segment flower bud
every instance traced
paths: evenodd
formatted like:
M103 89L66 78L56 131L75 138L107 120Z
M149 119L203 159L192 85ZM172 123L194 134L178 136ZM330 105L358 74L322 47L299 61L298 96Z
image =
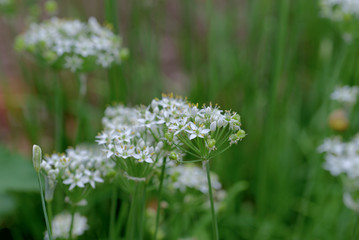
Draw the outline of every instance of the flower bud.
M174 141L173 140L174 134L169 132L165 133L165 138L170 142Z
M217 125L215 121L213 122L212 122L210 126L210 129L213 133L216 129L216 125Z
M123 49L121 50L119 55L121 60L124 60L128 58L129 57L129 53L128 49L124 48L126 49Z
M223 119L219 119L217 123L218 127L222 127L224 124L224 123Z
M51 179L47 176L45 176L45 199L47 202L51 202L53 199L54 191L56 187L57 182Z
M216 141L215 139L208 139L207 142L208 148L211 149L215 147Z
M240 115L239 114L235 114L233 117L233 119L239 122L240 122L241 118L240 120Z
M39 172L40 171L40 167L42 159L42 153L41 148L37 145L33 145L33 150L32 154L34 155L32 155L33 165L34 167L36 172Z
M329 117L329 124L330 128L336 131L345 131L349 126L349 121L347 115L347 113L342 109L337 109L332 112Z
M45 9L48 14L52 15L56 13L58 8L56 1L52 0L48 0L47 2L46 0L45 6L44 4Z
M175 152L171 152L169 156L170 159L173 160L177 160L178 158L177 154Z
M246 136L246 135L245 131L241 129L236 133L236 134L240 141L241 140Z

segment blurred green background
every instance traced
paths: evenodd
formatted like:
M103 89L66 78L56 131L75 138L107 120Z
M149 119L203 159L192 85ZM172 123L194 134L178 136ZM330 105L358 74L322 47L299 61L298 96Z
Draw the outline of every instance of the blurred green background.
M171 92L188 97L192 102L207 103L217 103L225 109L231 109L240 113L247 136L243 141L213 161L213 170L217 173L226 190L242 180L248 185L218 217L221 239L351 239L354 229L359 227L354 214L343 205L341 183L322 168L323 160L315 149L330 132L326 119L333 107L329 98L335 86L343 84L358 84L359 48L357 42L345 44L336 28L330 21L320 18L318 1L278 0L147 0L117 1L117 9L105 8L109 1L83 0L59 2L58 16L73 19L77 18L85 21L93 15L102 23L118 19L113 27L118 30L131 56L118 68L93 72L89 77L86 107L89 121L86 135L83 140L92 141L101 128L101 119L106 106L114 102L122 102L129 105L146 104L163 92ZM59 99L64 107L64 140L60 149L73 144L76 109L73 104L77 93L73 90L74 77L67 72L51 73L13 50L14 37L26 29L30 20L37 20L46 18L41 5L34 1L16 0L12 10L0 13L0 239L41 239L45 229L35 175L30 160L32 143L43 147L44 152L51 153L55 149L54 136L54 118L56 111L54 102L48 101L55 92L53 77L61 77L65 99ZM354 118L348 134L355 135L357 124ZM110 89L110 81L116 85L116 89Z

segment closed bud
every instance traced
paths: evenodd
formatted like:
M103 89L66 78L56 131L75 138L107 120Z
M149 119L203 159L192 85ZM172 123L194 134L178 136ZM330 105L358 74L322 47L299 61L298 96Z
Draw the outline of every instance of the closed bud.
M41 148L37 145L33 145L32 159L34 168L35 168L35 171L38 172L40 171L40 166L42 159L42 153Z
M210 126L210 129L213 133L216 129L216 125L217 125L215 121L213 122L212 122Z
M174 141L173 140L174 134L169 132L165 133L165 138L170 142Z
M241 140L246 136L246 134L244 130L239 130L236 134L240 141Z
M219 119L217 125L219 126L217 127L221 127L225 124L224 123L223 119Z
M177 160L178 158L177 154L175 152L171 152L169 156L170 159L173 160Z
M233 117L233 119L240 122L241 119L239 114L235 114Z
M349 122L346 111L342 109L337 109L332 112L329 117L329 124L330 128L336 131L345 131L349 126Z
M210 149L214 148L216 143L215 139L208 139L207 144L209 149Z
M56 1L52 0L47 0L49 1L46 1L45 5L45 9L48 14L52 15L56 13L58 8Z
M49 179L49 178L47 175L45 178L45 199L47 202L51 202L53 200L54 192L54 191L56 187L56 181Z

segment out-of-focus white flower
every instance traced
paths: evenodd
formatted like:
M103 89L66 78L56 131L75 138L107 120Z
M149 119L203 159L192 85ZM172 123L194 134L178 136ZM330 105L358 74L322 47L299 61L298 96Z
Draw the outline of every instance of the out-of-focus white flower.
M76 71L81 69L84 61L83 60L83 59L77 56L66 56L65 59L64 67L71 70L72 72L76 72Z
M318 147L318 151L325 153L325 161L324 168L328 170L332 175L336 176L342 174L351 179L355 179L355 178L359 177L359 136L355 136L351 141L347 142L343 142L341 139L337 137L329 139L326 139L322 145Z
M349 87L351 86L345 86L341 87L337 87L331 95L331 99L342 103L349 104L351 105L356 103L358 92L359 94L359 87L355 86Z
M346 18L348 19L352 17L358 17L359 15L359 1L355 0L322 0L320 1L321 11L321 15L326 18L328 18L334 21L342 21Z
M180 165L168 168L168 173L170 176L170 185L175 189L185 192L189 188L195 189L203 193L208 193L208 186L207 173L201 168L194 165L188 164ZM211 176L212 188L215 190L220 190L222 186L218 179L218 177L215 173L211 172Z
M52 221L52 238L55 239L68 239L71 226L71 214L66 212L65 212L55 216ZM72 238L76 238L82 235L89 227L87 223L87 218L83 216L82 217L79 213L75 213L74 218L72 233ZM48 237L47 230L45 233L45 240L49 239Z
M39 24L32 24L28 30L17 38L16 43L16 48L20 51L25 51L43 59L47 64L74 71L89 71L95 68L96 64L101 67L107 68L114 64L120 64L124 55L123 53L128 51L121 46L121 39L107 28L101 26L95 18L91 17L87 23L76 20L69 20L59 19L54 17Z

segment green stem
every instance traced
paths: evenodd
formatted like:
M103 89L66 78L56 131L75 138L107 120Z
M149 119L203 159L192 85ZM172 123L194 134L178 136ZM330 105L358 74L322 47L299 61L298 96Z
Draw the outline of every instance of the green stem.
M145 197L145 183L141 182L136 182L135 184L134 191L132 195L131 203L131 207L129 217L129 219L126 231L126 239L130 240L139 239L143 236L144 214L144 206L146 198Z
M56 149L59 153L60 152L64 151L63 150L64 128L63 109L63 105L62 103L63 99L60 80L56 76L55 79L55 128L55 143Z
M357 226L359 221L359 217L357 213L355 213L355 222L353 232L353 238L354 240L358 239L357 236L358 238L357 233L358 232L357 229L358 229Z
M110 225L109 234L109 239L115 240L116 239L115 222L116 213L117 207L117 189L116 184L114 184L112 192L111 207Z
M127 216L126 218L128 211L129 203L126 201L122 201L120 209L120 213L118 218L116 226L116 230L115 234L117 237L120 233L121 229L123 225L127 219Z
M48 215L50 228L52 232L52 224L51 226L53 216L52 207L52 201L46 201L47 205Z
M208 185L209 196L211 208L212 222L212 227L213 233L215 238L214 239L218 240L219 238L218 227L217 222L214 205L212 189L211 184L210 172L209 161L207 160L205 160L204 163L206 166L207 175Z
M40 192L42 204L44 216L47 229L49 238L49 240L52 240L52 234L51 230L48 216L47 212L46 207L44 196L43 188L41 178L39 171L37 174L38 178L38 182L40 187Z
M164 178L166 166L166 158L164 158L163 161L161 170L160 183L158 191L158 199L157 208L156 221L154 237L155 240L157 239L157 235L159 226L160 215L161 201L161 197L162 189Z
M86 75L76 74L77 79L79 88L78 106L77 113L77 127L75 140L75 144L79 143L81 140L85 140L84 137L84 128L86 131L85 120L85 110L84 112L85 103L86 89L87 85L86 80Z
M71 213L71 224L70 226L69 235L68 239L71 240L72 240L72 234L74 223L75 207L76 206L72 206Z

